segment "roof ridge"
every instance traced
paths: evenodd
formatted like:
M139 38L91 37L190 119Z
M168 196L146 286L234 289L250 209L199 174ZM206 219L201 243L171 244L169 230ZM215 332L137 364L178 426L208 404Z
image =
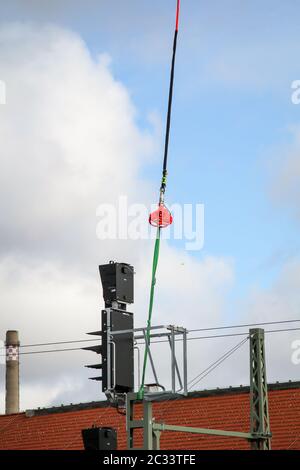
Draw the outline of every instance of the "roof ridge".
M85 410L90 409L111 407L110 405L105 399L100 401L94 401L83 403L71 404L33 409L29 409L18 414L24 414L28 417L50 414ZM249 385L245 386L242 385L238 386L231 386L224 388L204 389L200 391L190 391L187 396L182 395L180 399L187 400L191 398L197 398L213 396L231 395L249 393ZM276 390L284 390L294 388L300 388L300 381L290 381L286 382L277 382L268 384L269 391ZM159 401L179 399L176 394L176 397L167 399L162 397Z

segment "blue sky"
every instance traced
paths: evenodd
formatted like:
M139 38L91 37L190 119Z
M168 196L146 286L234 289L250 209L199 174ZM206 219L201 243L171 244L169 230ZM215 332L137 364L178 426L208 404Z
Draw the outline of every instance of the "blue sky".
M299 18L300 6L294 1L270 1L260 2L214 1L183 1L178 51L169 164L169 182L167 198L168 202L203 202L205 206L205 250L194 255L212 254L233 257L237 279L236 290L238 294L249 284L268 285L284 261L298 253L299 247L297 222L270 201L268 187L269 163L276 148L292 139L288 127L299 120L300 108L292 104L290 98L290 84L299 74L299 62L296 54L300 33ZM10 2L3 6L2 19L53 23L73 29L81 35L93 55L105 52L111 55L113 74L128 87L137 110L140 126L147 126L147 115L155 110L164 121L165 115L174 19L174 1L139 1L126 2L115 1L55 2ZM142 171L159 182L160 163L157 159Z
M299 20L300 6L298 1L182 0L169 157L168 203L203 203L205 207L205 244L203 250L189 253L194 259L186 271L199 279L202 285L197 287L202 304L198 306L198 293L191 299L189 324L198 327L244 322L245 318L257 321L265 314L263 320L299 317L299 249L300 107L291 103L291 82L300 78L299 51L300 25ZM16 35L21 44L12 43L9 28L4 35L4 67L13 74L12 89L19 91L16 76L23 73L24 80L30 60L34 56L33 81L26 82L27 92L34 102L32 113L27 110L27 98L3 111L3 123L7 123L5 156L14 156L12 168L3 166L6 181L17 167L27 175L5 189L1 199L12 220L11 224L3 217L4 271L15 281L17 268L28 280L28 286L20 281L15 293L3 282L5 320L1 329L11 328L11 318L18 318L18 326L28 342L56 339L57 329L45 331L42 319L40 331L35 331L20 313L25 305L33 322L41 311L56 311L58 321L77 309L77 326L72 335L97 328L99 299L98 262L105 262L102 245L94 246L95 228L94 208L99 201L94 196L93 187L83 209L79 203L77 218L73 217L74 204L82 199L72 187L72 163L67 152L59 166L60 147L74 150L75 160L85 159L86 143L76 134L74 148L68 125L74 109L85 109L85 100L91 104L86 120L101 119L105 125L106 104L99 113L93 108L93 91L83 93L81 105L75 85L67 100L69 108L65 118L61 110L64 105L64 84L56 74L56 60L67 81L74 71L80 76L79 85L92 84L95 77L114 89L103 70L96 70L97 56L104 53L110 55L112 76L125 86L137 112L135 123L125 116L129 108L121 95L122 109L119 122L114 109L112 115L119 125L127 125L136 139L132 146L120 139L129 155L128 172L120 158L120 182L124 194L124 185L143 186L146 177L150 183L145 192L154 187L153 202L157 200L161 171L163 144L144 160L137 179L131 179L139 153L143 154L142 133L137 137L136 130L148 130L153 139L151 116L156 115L164 133L176 0L81 0L23 1L12 0L2 5L0 23L29 23L41 42L35 49L30 31L22 31ZM172 241L161 253L162 274L160 279L155 314L160 319L159 295L164 302L162 310L168 316L178 307L178 319L186 297L187 281L178 279L177 271L185 241ZM127 250L131 257L141 250L151 268L152 245L135 247L129 243L111 247L116 258ZM146 314L148 277L138 265L141 281L137 278L141 309L137 320L142 322ZM60 55L51 31L38 29L44 23L62 27L57 33L65 48ZM53 47L49 70L51 80L42 75L42 84L39 88L40 71L44 65L44 50ZM279 380L290 358L290 343L285 339L285 360L274 370L273 377ZM36 199L48 197L50 204L46 215L36 207L32 210L31 189ZM41 262L56 264L45 291L43 270L39 271ZM98 167L91 155L91 173L112 175L106 160ZM64 36L68 28L80 36L88 48L92 61L78 45L76 37ZM59 179L60 186L51 186L50 177L44 172L51 155L54 160L50 169ZM30 166L35 161L37 149L40 162L34 176L23 161L23 147ZM84 127L83 135L92 135L95 139L90 148L96 161L99 151L97 138ZM64 69L64 52L70 53L77 48L69 68ZM13 253L18 268L7 267L5 255ZM75 113L74 128L84 125L85 118ZM42 119L41 142L33 119ZM52 80L55 92L47 98L42 98ZM74 258L82 262L78 279L74 267ZM28 138L23 128L24 114L28 119ZM84 276L92 274L93 284L86 285ZM106 98L96 86L98 103ZM61 122L51 122L56 113L62 115ZM299 376L298 370L292 369L287 378ZM224 309L229 315L207 314ZM31 279L23 269L28 260ZM233 265L234 279L231 285L230 261ZM81 184L88 194L89 179ZM10 63L6 56L12 49L14 56ZM15 212L13 202L23 196L24 206L17 200ZM19 147L14 145L16 132L20 138ZM61 328L61 339L66 339L67 331ZM275 359L280 347L272 347ZM71 361L77 378L78 365ZM104 194L108 182L101 180ZM55 128L63 126L63 137ZM23 56L28 47L32 56ZM174 290L180 298L174 302ZM48 295L54 303L48 306ZM224 285L225 294L218 296ZM68 285L73 275L74 285ZM33 299L26 298L30 290ZM171 269L175 278L169 279Z
M246 283L268 283L282 261L280 256L270 265L267 261L283 251L283 259L299 249L297 226L284 213L273 207L268 197L268 169L266 163L272 148L289 140L288 125L299 120L300 108L290 103L290 82L298 77L298 60L282 59L281 53L290 56L290 50L280 50L280 44L290 43L292 50L296 48L300 33L298 18L300 8L295 1L238 2L234 1L183 1L177 62L170 155L168 202L203 202L206 208L204 252L233 257L236 265L238 283L241 287ZM128 87L138 111L141 126L145 126L148 113L156 110L164 120L165 114L174 18L174 1L139 1L128 2L113 1L57 2L7 2L2 8L2 20L18 21L50 22L73 29L85 40L92 54L109 53L112 58L112 70L116 77ZM228 59L237 74L236 81L224 78L212 64ZM159 181L160 166L158 159L144 171ZM247 52L249 56L249 69L247 72ZM268 50L272 58L268 64Z

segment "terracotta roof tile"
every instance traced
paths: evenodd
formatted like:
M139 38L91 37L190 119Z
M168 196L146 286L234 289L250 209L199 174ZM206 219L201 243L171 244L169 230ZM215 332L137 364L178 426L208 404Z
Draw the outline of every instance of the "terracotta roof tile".
M118 448L123 450L126 446L125 419L115 409L96 404L90 408L82 405L80 409L66 407L51 412L44 409L30 417L23 413L6 416L0 416L0 449L79 449L83 447L81 436L81 430L95 425L116 427L118 435ZM163 421L169 424L177 424L249 432L249 393L243 390L239 392L229 389L224 393L200 394L187 398L163 402L155 403L153 413L157 421ZM273 434L272 449L300 449L300 389L299 384L292 389L292 384L286 389L278 387L269 391L269 402L271 429ZM201 435L173 432L163 432L161 436L161 449L249 449L249 443L242 439ZM137 405L137 415L141 414L141 407ZM137 442L141 439L140 431L137 435Z

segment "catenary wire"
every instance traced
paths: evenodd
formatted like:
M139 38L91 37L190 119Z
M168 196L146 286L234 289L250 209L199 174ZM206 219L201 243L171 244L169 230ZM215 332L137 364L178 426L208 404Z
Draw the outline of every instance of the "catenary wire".
M217 367L233 354L248 341L249 337L247 335L247 338L246 338L241 341L236 345L211 364L209 366L188 382L189 386L187 390L188 391L190 391L192 387L194 387L199 381L203 379L208 375ZM181 396L178 397L172 400L172 403L170 403L171 399L166 400L165 405L169 404L163 410L162 414L162 418L164 417L166 412L169 408L170 405L174 403L174 401L175 401L181 398ZM196 382L194 381L197 380Z
M217 367L229 357L237 350L241 347L248 341L249 337L247 336L248 337L244 339L228 351L222 356L209 366L201 372L193 379L188 382L189 388L187 389L189 389L195 386L198 382L204 378Z
M207 339L223 338L227 337L244 336L249 334L249 332L242 332L240 333L236 333L220 335L203 336L187 338L187 341ZM20 352L19 355L27 355L52 352L74 351L78 350L82 350L82 348L65 348L63 349L44 350L38 351ZM300 328L287 328L289 329L267 330L264 332L267 334L284 332L295 331L299 331ZM160 343L167 343L169 340L157 340L151 342L151 344ZM138 342L137 345L141 345L145 343L142 342ZM182 341L181 338L174 340L177 341ZM5 357L5 354L1 354L0 357Z
M290 320L282 320L266 322L252 323L246 324L242 324L228 325L217 327L202 328L198 329L190 329L189 332L211 331L214 330L231 329L235 328L248 327L256 326L271 325L279 324L290 323L300 322L300 319L292 319Z
M198 340L207 339L222 338L229 337L244 336L249 334L249 332L243 332L239 333L235 333L219 335L199 336L195 337L187 338L187 341ZM295 331L299 331L300 329L300 328L291 328L287 329L269 330L265 330L265 333L273 333L282 332ZM151 341L151 344L160 343L166 343L169 341L167 340L154 340L156 341ZM184 341L181 339L183 338L179 338L174 340L177 342ZM137 345L141 345L144 343L142 342L137 342Z
M244 324L228 325L216 327L201 328L197 329L192 329L188 330L190 333L195 332L229 329L257 326L268 325L291 323L300 322L300 319L293 319L291 320L284 320L268 322L254 323ZM99 338L95 338L91 339L71 340L65 341L49 342L43 343L25 344L21 344L19 348L37 347L58 345L63 344L67 344L88 342L92 342L99 341ZM200 338L203 339L214 337L223 337L228 335L214 335L216 336L199 337L189 338L189 340L196 339ZM236 334L231 334L227 336L233 336ZM236 333L237 336L242 334L240 333ZM5 347L1 347L0 349L5 349ZM284 330L277 330L282 331ZM241 333L246 334L248 333ZM274 330L272 331L278 331Z

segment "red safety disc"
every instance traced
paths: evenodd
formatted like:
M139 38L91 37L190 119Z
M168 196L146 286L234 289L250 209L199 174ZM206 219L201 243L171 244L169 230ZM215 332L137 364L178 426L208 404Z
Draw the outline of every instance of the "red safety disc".
M162 228L166 227L171 224L172 224L173 218L169 210L162 204L160 204L157 210L150 214L149 219L149 223L153 226Z

